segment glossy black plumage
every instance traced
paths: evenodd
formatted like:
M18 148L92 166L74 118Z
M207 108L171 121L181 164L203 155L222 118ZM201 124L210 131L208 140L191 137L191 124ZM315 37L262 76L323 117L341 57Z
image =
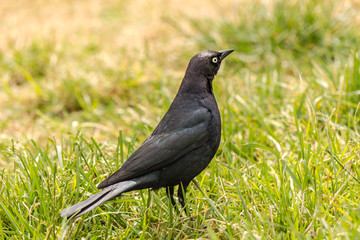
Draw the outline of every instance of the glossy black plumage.
M125 162L120 169L99 184L98 188L103 190L84 201L62 210L61 215L68 218L76 218L88 212L103 203L125 192L146 188L156 189L165 187L173 205L177 207L173 197L174 186L179 185L178 195L180 204L184 207L185 203L184 196L190 181L205 169L214 156L219 146L221 135L221 120L217 104L213 93L212 82L220 66L222 60L234 50L227 50L218 52L208 50L196 54L190 61L183 80L176 96L169 109L153 132L143 143Z

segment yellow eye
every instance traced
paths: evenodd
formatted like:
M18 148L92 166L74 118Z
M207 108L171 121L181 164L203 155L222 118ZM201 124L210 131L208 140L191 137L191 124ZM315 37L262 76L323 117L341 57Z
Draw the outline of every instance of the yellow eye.
M213 57L212 60L213 63L217 63L218 62L218 58L217 57Z

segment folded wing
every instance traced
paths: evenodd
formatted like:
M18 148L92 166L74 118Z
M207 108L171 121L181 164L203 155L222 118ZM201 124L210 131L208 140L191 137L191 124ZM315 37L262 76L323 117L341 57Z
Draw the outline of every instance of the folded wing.
M201 108L188 114L184 120L184 124L177 124L177 128L172 131L163 133L159 131L155 134L151 134L144 142L125 162L121 168L112 175L99 184L97 188L103 188L116 183L122 181L141 176L147 173L163 168L177 160L189 152L199 147L206 142L209 136L208 127L212 117L211 112L205 108ZM183 119L179 119L180 122Z

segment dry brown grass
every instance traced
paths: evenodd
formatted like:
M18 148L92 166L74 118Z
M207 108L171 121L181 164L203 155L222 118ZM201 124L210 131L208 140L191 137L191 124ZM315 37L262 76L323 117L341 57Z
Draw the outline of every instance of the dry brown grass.
M97 38L103 41L106 48L106 43L111 43L111 47L118 46L142 49L146 43L152 47L160 47L164 49L175 47L171 43L176 43L177 47L184 46L184 38L165 21L169 17L178 16L180 21L182 16L188 16L200 18L220 18L234 14L236 8L240 7L241 1L231 1L227 0L220 3L216 1L163 1L159 0L143 1L139 0L131 1L118 1L110 0L102 1L94 0L86 1L82 0L72 1L31 1L19 0L13 1L5 0L0 2L0 19L2 23L0 27L0 34L3 36L0 41L0 47L2 51L8 50L9 43L18 48L28 45L35 39L46 39L54 41L54 45L61 40L81 44L92 38ZM111 19L111 15L122 13L122 18ZM165 39L167 46L160 45Z

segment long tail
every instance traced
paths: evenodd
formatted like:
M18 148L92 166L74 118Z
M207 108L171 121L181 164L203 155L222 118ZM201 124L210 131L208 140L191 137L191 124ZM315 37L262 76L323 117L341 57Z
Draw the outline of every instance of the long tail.
M75 219L81 216L97 207L102 204L126 192L140 189L154 187L158 183L159 179L159 171L154 171L137 178L116 183L105 188L101 191L85 200L76 204L65 209L61 212L61 216L68 218Z
M120 195L125 192L129 191L137 185L137 181L128 180L130 181L125 181L117 183L106 188L94 195L85 200L67 208L61 211L61 216L63 217L75 219L81 216L97 207L102 204Z

